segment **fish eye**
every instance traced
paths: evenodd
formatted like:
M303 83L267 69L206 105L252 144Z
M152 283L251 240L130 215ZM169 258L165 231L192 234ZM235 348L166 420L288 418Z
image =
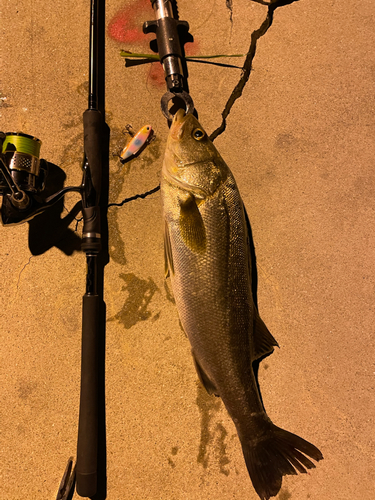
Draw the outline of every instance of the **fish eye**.
M205 136L205 132L201 129L197 128L193 130L192 134L193 138L197 140L202 140Z

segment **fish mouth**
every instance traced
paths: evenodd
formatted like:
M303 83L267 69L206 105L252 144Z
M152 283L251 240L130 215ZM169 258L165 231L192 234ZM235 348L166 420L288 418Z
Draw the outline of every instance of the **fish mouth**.
M187 115L187 114L183 108L179 108L181 109L178 109L173 118L173 122L171 123L177 123L182 124Z
M181 109L178 109L173 118L172 123L170 129L170 135L171 135L173 139L177 139L177 140L181 139L183 134L184 128L183 126L187 119L189 115L186 113L184 109L180 108Z

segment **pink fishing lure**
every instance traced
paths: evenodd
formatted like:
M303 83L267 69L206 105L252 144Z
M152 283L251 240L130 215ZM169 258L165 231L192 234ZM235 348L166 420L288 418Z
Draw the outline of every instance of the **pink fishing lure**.
M139 130L131 140L120 153L120 162L124 163L137 154L146 144L150 139L152 135L153 131L151 125L145 125Z

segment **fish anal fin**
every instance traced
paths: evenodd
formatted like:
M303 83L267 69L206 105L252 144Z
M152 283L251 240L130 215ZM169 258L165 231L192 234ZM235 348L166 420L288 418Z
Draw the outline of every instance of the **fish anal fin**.
M179 219L180 231L181 236L185 244L194 252L199 253L203 253L206 248L206 233L204 223L198 207L196 198L190 194L185 198L179 200L180 206L180 215Z
M253 306L254 315L253 330L253 337L254 341L252 357L252 361L254 361L267 356L271 354L274 350L275 346L279 347L277 342L268 329L260 317L256 308Z
M168 227L167 223L165 220L164 235L164 253L165 275L166 279L169 276L170 272L174 273L174 269L173 262L171 245Z
M219 394L215 386L204 371L199 363L196 358L193 351L192 350L192 355L195 367L200 381L205 388L208 394L210 395L215 394L215 396L219 396Z

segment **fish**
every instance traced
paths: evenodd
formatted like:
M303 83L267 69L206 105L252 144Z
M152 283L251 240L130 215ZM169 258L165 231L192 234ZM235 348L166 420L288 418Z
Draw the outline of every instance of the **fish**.
M141 152L150 141L153 136L153 130L151 125L145 125L138 131L126 146L122 150L119 155L121 163L125 163Z
M190 342L194 364L199 378L208 393L220 397L236 427L248 472L256 493L263 500L267 500L279 492L283 475L302 473L316 466L311 460L320 461L324 457L317 447L300 437L275 425L268 416L263 405L254 364L272 353L278 344L260 317L252 294L252 261L250 243L250 223L233 174L196 118L181 109L174 116L168 136L162 169L161 186L164 226L165 275L169 276L181 325Z

